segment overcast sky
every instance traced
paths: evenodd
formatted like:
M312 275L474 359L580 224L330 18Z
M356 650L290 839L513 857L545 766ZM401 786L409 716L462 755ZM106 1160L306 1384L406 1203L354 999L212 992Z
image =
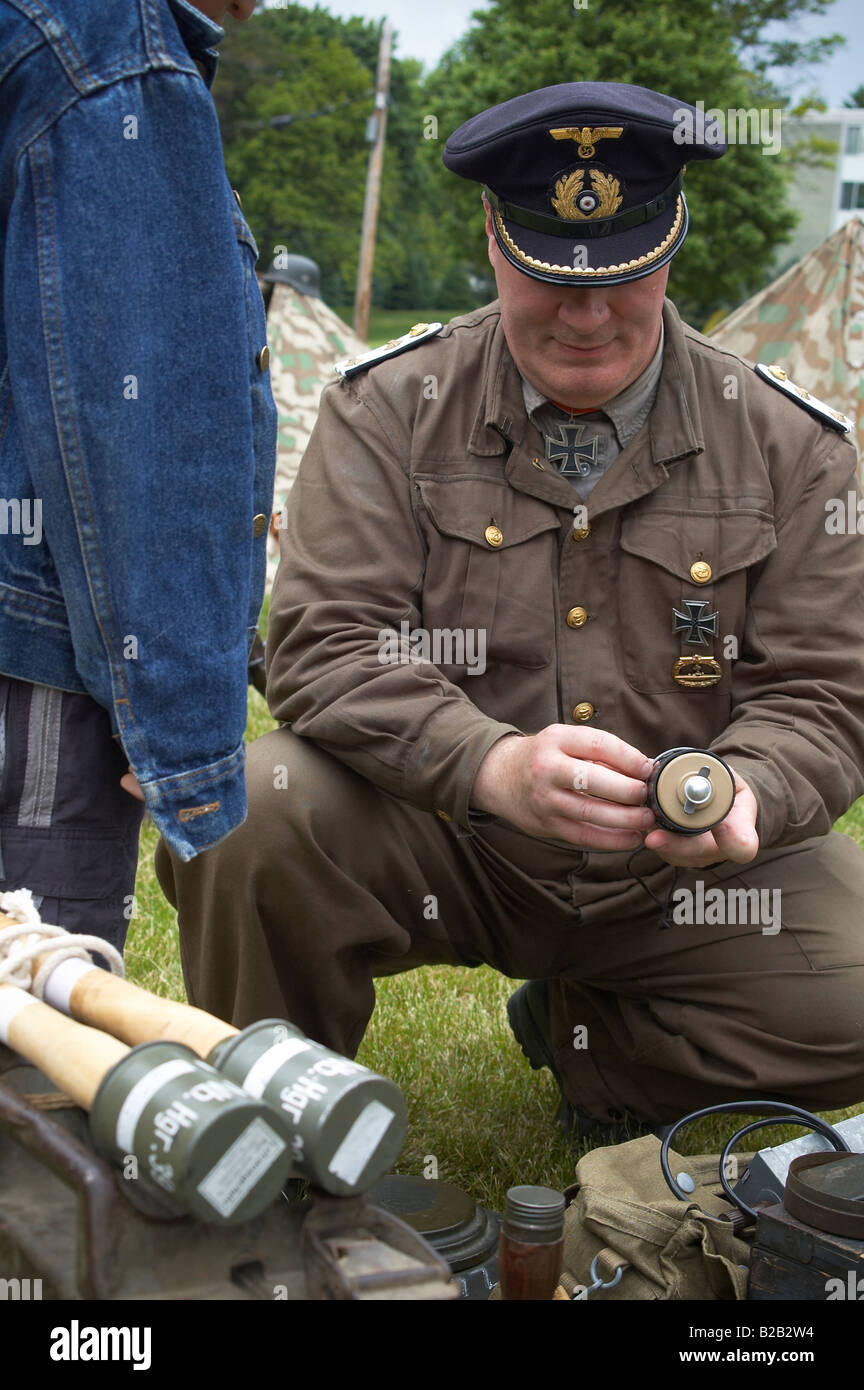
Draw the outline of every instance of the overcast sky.
M472 11L487 8L486 0L331 0L317 6L343 18L357 16L375 21L388 17L397 35L395 52L397 56L419 58L429 68L434 67L443 52L463 35L469 24ZM309 9L317 8L313 0L294 0ZM279 8L279 0L266 0L266 8ZM258 7L263 9L262 0L258 0Z
M445 49L461 37L469 25L472 12L487 8L487 0L368 0L329 0L320 6L343 18L358 16L376 21L388 16L397 34L396 54L401 57L414 57L433 67ZM790 25L773 24L766 32L772 38L812 38L839 31L847 37L847 46L830 62L813 68L796 82L795 95L817 88L830 106L841 105L852 90L864 81L864 0L837 0L822 19L811 16ZM781 86L788 75L780 71L774 74ZM308 8L315 8L314 0L298 0ZM268 7L278 8L278 0L267 0Z

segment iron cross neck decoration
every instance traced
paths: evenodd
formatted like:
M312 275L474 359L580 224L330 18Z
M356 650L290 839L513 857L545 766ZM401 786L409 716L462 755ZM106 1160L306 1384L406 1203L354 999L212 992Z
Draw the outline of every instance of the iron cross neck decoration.
M597 460L597 435L584 440L585 425L557 424L554 433L544 434L547 461L557 467L563 477L586 477Z

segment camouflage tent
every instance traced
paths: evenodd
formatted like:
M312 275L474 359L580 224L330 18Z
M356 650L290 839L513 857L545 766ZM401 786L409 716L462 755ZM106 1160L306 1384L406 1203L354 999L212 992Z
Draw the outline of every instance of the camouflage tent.
M278 412L278 448L273 508L275 513L280 512L290 491L316 419L321 391L326 383L333 378L333 363L366 351L368 346L319 298L299 292L289 284L275 283L267 315L271 381ZM268 588L278 557L278 545L272 535L268 544Z
M855 428L849 437L858 447L860 476L864 459L864 247L864 222L854 216L808 255L718 324L709 335L715 341L752 361L781 365L794 382L854 421Z

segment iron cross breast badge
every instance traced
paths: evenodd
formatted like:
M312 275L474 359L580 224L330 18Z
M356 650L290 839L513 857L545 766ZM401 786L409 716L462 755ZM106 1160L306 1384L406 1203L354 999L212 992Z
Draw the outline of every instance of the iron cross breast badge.
M681 606L684 612L673 607L673 634L681 633L683 641L691 645L708 646L708 636L717 637L719 629L719 612L708 613L709 604L705 600L682 599ZM688 653L678 658L673 667L672 674L676 683L686 688L706 688L717 684L722 679L722 668L714 657Z
M682 599L682 607L687 610L686 615L673 607L673 633L687 631L686 641L694 645L707 646L706 632L715 637L718 633L719 614L716 612L705 615L702 610L708 610L709 604L705 601Z

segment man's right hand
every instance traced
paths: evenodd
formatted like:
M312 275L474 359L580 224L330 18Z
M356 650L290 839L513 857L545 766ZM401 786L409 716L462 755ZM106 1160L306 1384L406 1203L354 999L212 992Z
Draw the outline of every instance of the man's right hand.
M480 764L470 797L471 807L501 817L529 835L566 842L580 848L605 851L627 851L642 845L645 833L656 826L655 815L646 807L647 781L654 763L636 749L608 732L564 725L551 725L532 737L506 736L493 745Z

